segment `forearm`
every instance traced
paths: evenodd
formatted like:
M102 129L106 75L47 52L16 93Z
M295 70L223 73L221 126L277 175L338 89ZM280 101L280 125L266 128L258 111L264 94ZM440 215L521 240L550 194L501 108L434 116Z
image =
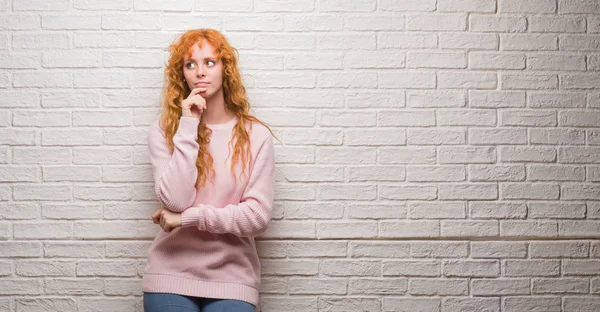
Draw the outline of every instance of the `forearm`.
M229 233L241 237L257 236L265 231L271 218L271 206L266 206L262 205L257 202L247 202L236 205L228 205L222 208L219 208L208 205L201 205L186 209L182 214L182 227L196 226L199 230L217 234L222 234Z
M155 148L154 154L150 153L155 167L155 184L154 189L157 196L164 206L170 210L177 212L181 212L192 205L196 195L196 188L197 172L196 163L198 155L199 144L197 142L197 129L198 121L192 118L181 117L179 128L173 138L174 149L171 155L158 159L157 155L161 148Z

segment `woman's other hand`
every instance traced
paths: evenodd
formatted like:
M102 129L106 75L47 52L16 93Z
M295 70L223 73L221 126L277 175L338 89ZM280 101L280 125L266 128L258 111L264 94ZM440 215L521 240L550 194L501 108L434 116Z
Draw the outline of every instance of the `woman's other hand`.
M160 213L159 214L159 223L162 229L166 232L170 232L174 229L181 226L182 222L182 218L181 213L179 213L173 212L167 209L161 209Z

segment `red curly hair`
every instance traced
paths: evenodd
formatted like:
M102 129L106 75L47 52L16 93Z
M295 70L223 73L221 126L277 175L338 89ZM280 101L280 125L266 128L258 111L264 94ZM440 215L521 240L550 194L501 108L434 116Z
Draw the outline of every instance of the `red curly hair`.
M183 80L183 65L184 59L192 54L192 46L201 44L204 39L213 46L215 55L223 64L223 91L226 107L238 117L238 122L234 127L230 147L235 141L231 167L231 172L235 177L235 164L241 160L243 174L251 160L249 133L245 126L248 120L252 131L252 122L257 122L263 125L274 135L272 131L266 124L250 114L250 106L238 67L238 61L237 50L230 45L224 35L215 29L196 29L185 31L169 48L170 56L165 71L165 83L162 96L162 110L160 118L161 127L165 132L166 140L172 152L174 148L173 137L179 125L179 120L182 114L182 101L192 92ZM198 128L198 137L199 149L196 164L198 175L196 183L197 188L204 185L207 179L214 178L213 159L208 150L208 145L212 131L201 121ZM209 178L209 169L212 173Z

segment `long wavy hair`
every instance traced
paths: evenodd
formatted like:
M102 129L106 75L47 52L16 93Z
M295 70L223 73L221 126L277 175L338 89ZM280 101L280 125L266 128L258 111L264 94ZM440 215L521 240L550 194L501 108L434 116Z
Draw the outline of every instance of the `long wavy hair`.
M244 173L252 159L250 147L249 132L246 128L247 121L252 131L252 122L257 122L263 125L274 135L271 129L266 124L250 114L250 106L238 67L238 51L229 44L225 36L217 30L211 29L197 29L186 31L176 41L169 46L170 57L164 72L165 76L165 82L162 97L162 110L160 116L161 127L165 132L166 139L170 150L174 151L173 137L179 125L179 120L182 115L182 101L190 94L191 90L183 80L183 60L192 54L192 46L201 44L204 39L215 48L214 54L223 65L223 91L226 108L234 113L239 120L232 130L233 134L229 146L234 150L231 163L231 173L235 178L236 164L241 161L241 171L240 175ZM199 149L196 164L198 175L196 183L197 188L204 185L207 179L211 180L214 176L213 159L208 150L208 145L212 132L201 119L198 129L198 137Z

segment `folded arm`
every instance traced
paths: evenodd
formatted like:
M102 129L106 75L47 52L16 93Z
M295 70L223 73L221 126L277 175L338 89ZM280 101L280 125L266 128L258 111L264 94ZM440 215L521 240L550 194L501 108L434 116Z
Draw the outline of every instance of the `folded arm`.
M198 174L197 175L196 161L198 156L199 144L197 143L199 119L190 117L181 117L178 129L173 138L174 148L172 153L167 144L164 131L157 126L152 125L148 131L148 146L155 184L154 189L158 198L166 208L175 212L181 212L191 205L195 199L196 193L196 189L195 185Z
M257 236L265 231L272 215L272 209L274 198L274 153L272 136L268 136L262 143L254 159L254 165L249 167L250 177L239 204L231 204L224 207L217 207L203 204L186 209L182 214L182 227L196 226L199 230L219 234L230 233L240 237Z

